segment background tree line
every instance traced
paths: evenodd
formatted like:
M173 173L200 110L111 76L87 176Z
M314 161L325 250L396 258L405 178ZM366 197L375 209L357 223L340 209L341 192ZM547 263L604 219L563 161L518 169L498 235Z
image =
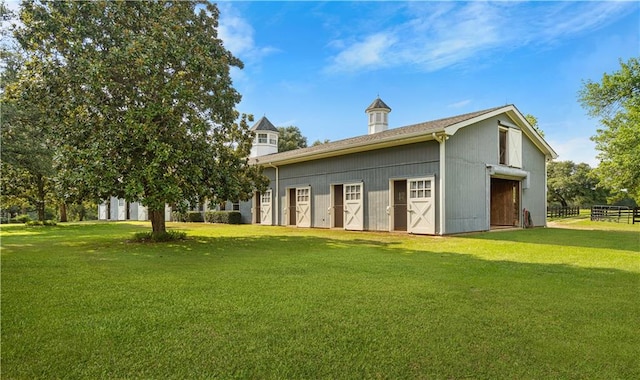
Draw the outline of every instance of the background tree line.
M19 15L13 15L2 1L0 5L2 42L0 46L0 95L2 148L0 158L0 201L3 213L16 213L34 210L40 220L56 216L65 221L70 213L76 220L96 213L96 204L114 195L149 207L154 232L164 232L164 204L208 199L215 202L246 200L266 183L260 167L249 167L247 158L253 136L249 130L250 115L241 114L234 108L242 97L232 86L229 71L231 67L242 68L243 64L227 50L217 35L218 8L207 2L51 2L28 0L21 4ZM567 161L551 162L548 169L549 202L560 204L587 204L640 200L640 64L637 57L620 62L620 70L603 76L599 82L585 80L577 98L590 115L599 119L601 127L592 138L596 143L600 165L596 168ZM307 140L296 126L280 127L280 151L307 147ZM527 120L542 134L535 117L527 114ZM17 17L20 21L17 27L9 24Z
M235 108L242 96L232 87L230 67L243 68L243 63L226 49L217 33L219 11L216 6L206 1L184 2L53 2L28 0L21 3L17 26L3 27L11 36L12 45L3 43L2 128L3 206L10 196L22 199L38 209L38 219L44 219L48 201L64 205L86 201L97 203L115 196L147 207L152 226L152 235L166 234L164 206L186 201L191 203L247 200L267 183L260 167L250 166L247 162L253 136L249 129L250 115L240 114ZM6 6L2 3L2 21L13 18Z

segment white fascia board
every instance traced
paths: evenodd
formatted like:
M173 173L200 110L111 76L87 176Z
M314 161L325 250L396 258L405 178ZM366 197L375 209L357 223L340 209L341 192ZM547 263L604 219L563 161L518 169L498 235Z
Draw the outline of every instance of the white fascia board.
M484 120L501 114L506 112L510 110L514 106L506 106L504 107L485 114L480 115L475 117L452 125L444 128L446 135L454 135L458 130L462 128L476 123Z
M513 125L507 121L501 121L501 124L507 124L504 126L519 128L526 132L525 133L546 156L554 159L558 157L558 154L550 146L529 123L515 106L511 105L508 105L493 111L453 125L444 128L447 135L452 135L462 128L495 116L502 114L506 114L506 116L517 125Z
M516 107L511 106L510 113L507 113L507 115L529 138L544 154L552 159L558 158L558 154L553 149L531 124L525 118Z

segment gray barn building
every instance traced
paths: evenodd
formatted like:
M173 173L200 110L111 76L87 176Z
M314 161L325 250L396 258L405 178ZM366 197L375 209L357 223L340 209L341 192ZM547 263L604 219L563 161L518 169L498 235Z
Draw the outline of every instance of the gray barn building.
M380 231L403 231L416 234L440 235L488 230L503 227L546 226L546 163L558 155L528 122L513 104L398 128L388 129L388 115L391 110L379 97L365 111L368 118L369 134L292 151L277 153L277 136L271 136L275 128L263 117L253 128L260 146L250 161L265 168L264 173L270 180L269 190L255 194L252 201L240 204L244 222L274 225Z

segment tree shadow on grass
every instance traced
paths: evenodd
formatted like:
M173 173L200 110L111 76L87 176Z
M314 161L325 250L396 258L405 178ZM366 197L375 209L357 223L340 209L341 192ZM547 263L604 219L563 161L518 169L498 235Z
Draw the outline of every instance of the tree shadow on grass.
M193 370L231 378L237 368L246 368L250 377L302 377L299 368L331 376L359 377L348 371L356 354L367 373L385 373L398 378L424 377L428 372L444 379L480 370L485 377L581 377L595 373L610 378L635 378L640 371L635 352L640 336L635 328L640 305L637 286L640 274L610 268L583 268L571 265L487 260L470 254L429 251L428 243L420 250L406 249L400 240L386 241L364 234L354 238L302 235L290 236L275 228L272 235L260 233L250 236L195 236L183 242L152 244L130 244L122 242L120 233L108 236L113 242L98 254L103 261L78 260L96 243L79 240L79 246L62 247L52 240L51 249L73 253L63 266L48 254L40 256L41 270L69 283L33 283L29 292L19 292L20 280L31 277L29 265L8 265L3 295L10 306L41 293L54 300L43 313L70 316L74 323L65 324L63 333L51 333L58 345L45 347L37 362L32 354L43 338L27 334L28 328L37 329L37 320L19 323L19 314L8 314L2 330L8 347L29 347L23 351L8 350L6 377L18 377L19 363L28 363L31 371L56 370L63 374L78 370L59 359L66 354L82 355L63 349L87 342L97 348L78 359L108 363L92 371L112 371L124 377L168 377L168 369L160 366L142 371L124 357L132 349L149 354L142 346L164 348L147 360L174 363L184 359L183 352L197 356L205 351L211 358L229 358L195 365ZM149 315L176 340L153 339L143 334L136 338L103 342L121 333L116 331L72 329L93 323L103 326L108 318L126 319L127 332L133 336L149 327ZM538 243L532 230L482 235L504 241ZM234 336L227 345L223 339L195 339L191 336L215 325L220 336ZM107 301L121 306L116 317L102 311ZM553 233L537 234L538 238L570 239ZM512 363L536 369L525 373ZM99 377L101 373L88 371L83 377ZM113 283L118 286L120 297L112 295ZM83 269L92 264L80 277L74 269ZM301 361L300 356L318 360ZM53 350L63 346L62 353Z
M570 246L579 247L622 250L640 253L640 236L637 232L627 231L584 230L578 229L556 228L535 228L537 229L510 231L503 231L473 234L464 235L464 238L486 240L504 241L548 245Z

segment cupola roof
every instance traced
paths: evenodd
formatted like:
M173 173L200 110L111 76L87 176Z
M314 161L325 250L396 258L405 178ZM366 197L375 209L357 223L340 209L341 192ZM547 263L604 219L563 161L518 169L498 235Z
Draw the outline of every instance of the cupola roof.
M265 117L267 116L263 116L251 129L251 131L266 131L279 132L277 128Z
M377 109L385 109L391 112L391 108L383 102L380 98L381 97L377 97L365 111L366 112L368 112Z

